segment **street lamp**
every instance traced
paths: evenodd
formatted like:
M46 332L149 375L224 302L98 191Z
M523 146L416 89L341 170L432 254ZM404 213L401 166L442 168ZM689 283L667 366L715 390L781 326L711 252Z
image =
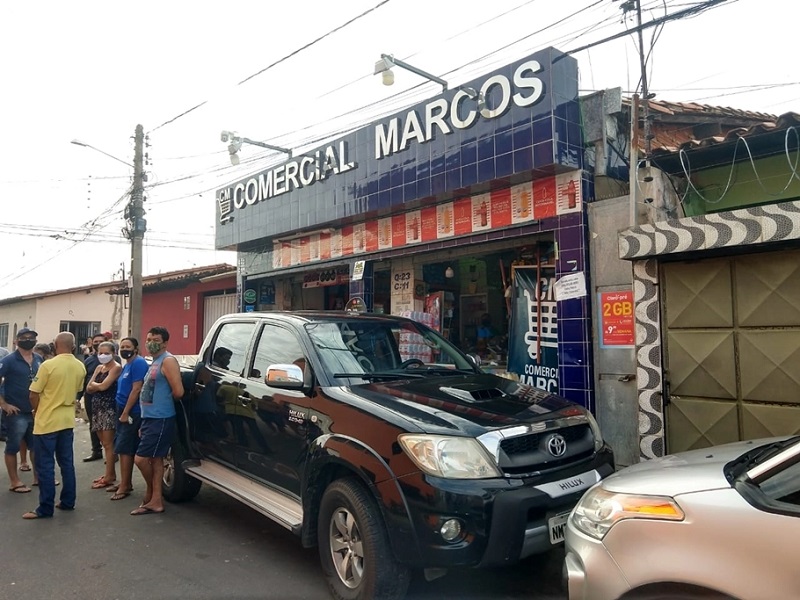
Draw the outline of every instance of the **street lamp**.
M80 146L90 148L94 150L128 166L132 168L135 166L131 164L96 147L90 144L80 141L76 139L72 139L71 143Z
M391 69L396 66L407 70L441 85L442 84L443 92L448 90L448 82L441 78L411 65L388 54L381 54L381 59L375 63L374 74L382 74L383 85L392 85L394 82L394 75ZM483 110L486 106L485 98L483 93L471 87L461 86L456 89L463 91L470 98L477 101L477 107L479 111Z
M229 143L228 148L232 165L238 165L240 160L238 153L243 143L254 145L276 151L287 153L290 160L292 156L292 150L282 147L262 142L252 140L248 138L238 136L237 132L222 130L220 138L223 143Z
M131 278L128 335L141 340L142 297L142 251L143 239L146 229L146 222L144 218L143 199L143 186L145 179L143 168L143 151L144 135L142 125L137 125L135 131L134 163L131 164L87 143L72 139L72 144L89 148L134 168L133 185L131 191L131 197L126 213L129 227L128 234L131 241Z

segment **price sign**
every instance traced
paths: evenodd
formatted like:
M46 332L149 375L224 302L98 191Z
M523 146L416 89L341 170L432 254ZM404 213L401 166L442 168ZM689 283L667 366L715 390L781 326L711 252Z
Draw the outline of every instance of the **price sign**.
M633 347L635 343L634 312L633 293L631 289L622 291L604 292L599 293L601 339L601 347Z

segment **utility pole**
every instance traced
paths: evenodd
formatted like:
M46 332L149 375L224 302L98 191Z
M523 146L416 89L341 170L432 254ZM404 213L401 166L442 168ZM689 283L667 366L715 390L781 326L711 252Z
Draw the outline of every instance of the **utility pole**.
M650 96L648 88L646 57L644 46L642 26L641 0L635 0L636 6L637 28L641 74L642 94L643 103L641 112L644 125L643 129L645 150L645 160L648 167L652 149L651 142L652 139L649 115L649 104Z
M131 243L131 268L130 272L131 280L129 315L129 335L141 340L142 302L142 253L143 239L146 229L146 222L144 218L143 199L144 187L143 152L144 138L143 127L140 123L135 129L134 170L134 180L131 195L129 211L129 227Z

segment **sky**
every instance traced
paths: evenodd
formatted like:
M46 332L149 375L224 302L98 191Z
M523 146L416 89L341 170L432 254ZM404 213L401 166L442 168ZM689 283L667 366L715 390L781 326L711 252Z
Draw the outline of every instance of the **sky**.
M249 0L234 2L140 0L127 2L31 0L4 5L0 55L0 83L4 92L0 105L0 299L119 280L130 273L130 244L121 233L131 180L135 126L142 123L147 136L146 229L142 271L146 275L236 261L236 253L214 250L215 190L283 161L283 154L250 145L242 147L240 166L231 166L221 130L302 152L327 139L439 94L441 87L405 70L395 69L395 84L388 88L372 70L381 53L393 55L456 86L550 45L567 52L633 27L616 0L495 0L489 3L458 0L369 0L285 2ZM697 102L776 114L800 110L800 73L792 60L796 30L792 0L728 0L697 16L668 22L663 28L645 30L649 87L661 100ZM615 86L630 94L638 86L640 69L634 34L574 54L579 64L581 94ZM642 0L644 22L700 3L686 0ZM76 139L93 147L70 144Z

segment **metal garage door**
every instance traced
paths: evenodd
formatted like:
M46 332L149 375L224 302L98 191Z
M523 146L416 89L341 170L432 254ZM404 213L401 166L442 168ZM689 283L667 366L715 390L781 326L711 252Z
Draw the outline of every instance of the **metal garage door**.
M236 294L224 294L220 295L206 296L204 300L203 339L218 318L224 315L238 312L237 302L237 298Z
M800 251L784 251L726 258L662 264L663 299L665 332L665 378L670 396L666 411L668 453L745 439L800 433Z

